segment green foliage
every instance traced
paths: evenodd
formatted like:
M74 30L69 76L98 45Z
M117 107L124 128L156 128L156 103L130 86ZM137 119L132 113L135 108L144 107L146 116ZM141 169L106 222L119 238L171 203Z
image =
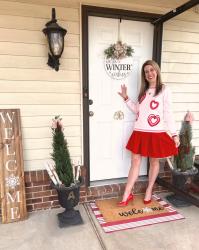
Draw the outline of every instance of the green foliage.
M194 159L195 149L192 145L191 143L192 137L192 127L189 121L183 121L182 124L179 137L180 137L180 145L178 149L178 155L174 157L174 166L180 171L185 172L185 171L193 168L194 163Z
M65 138L63 131L63 126L61 122L61 117L60 119L57 115L53 121L52 131L53 137L53 144L52 142L53 149L53 153L51 154L52 158L55 163L55 168L59 178L66 187L68 187L74 182L73 175L72 165L66 139Z
M110 47L109 47L104 51L104 55L105 54L107 58L112 58L114 54L114 49L115 51L114 46L115 45L111 44Z
M126 54L128 57L132 56L133 52L134 54L134 48L133 50L131 46L127 46L127 49Z

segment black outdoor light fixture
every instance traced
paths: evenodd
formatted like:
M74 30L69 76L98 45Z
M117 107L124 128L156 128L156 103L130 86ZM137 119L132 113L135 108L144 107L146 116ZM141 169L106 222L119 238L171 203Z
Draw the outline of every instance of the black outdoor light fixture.
M55 10L55 8L52 8L52 17L51 21L47 22L45 26L47 27L43 29L43 32L47 37L49 48L50 53L48 53L48 65L53 68L57 71L59 70L59 64L60 66L59 59L61 56L64 49L64 37L67 32L67 30L58 25L57 22Z

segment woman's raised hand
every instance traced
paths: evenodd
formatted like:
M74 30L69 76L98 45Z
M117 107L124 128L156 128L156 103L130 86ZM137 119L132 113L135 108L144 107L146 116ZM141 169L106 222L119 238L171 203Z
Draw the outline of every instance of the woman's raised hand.
M175 136L174 138L173 136L173 139L177 148L178 146L179 148L180 142L179 136Z
M127 92L127 88L124 83L123 85L122 83L121 88L121 92L118 92L119 95L125 100L129 99L128 98Z

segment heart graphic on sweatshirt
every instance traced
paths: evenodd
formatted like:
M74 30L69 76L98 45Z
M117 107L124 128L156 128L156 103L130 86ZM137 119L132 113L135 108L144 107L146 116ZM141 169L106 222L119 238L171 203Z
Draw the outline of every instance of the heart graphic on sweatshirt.
M154 100L153 99L150 103L150 108L154 110L155 109L159 106L159 102L157 102Z
M145 98L146 96L146 93L140 98L139 103L140 105L141 103Z
M158 115L153 114L149 115L147 120L150 126L152 126L152 127L157 125L160 121L160 119L159 115Z

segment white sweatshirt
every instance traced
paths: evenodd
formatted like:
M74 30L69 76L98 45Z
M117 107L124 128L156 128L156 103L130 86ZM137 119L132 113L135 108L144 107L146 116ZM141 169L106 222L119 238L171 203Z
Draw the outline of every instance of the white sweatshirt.
M172 112L171 107L171 94L169 88L164 85L162 90L158 95L154 97L155 89L156 88L149 88L146 92L144 96L142 97L140 102L135 103L128 99L125 101L127 105L136 115L136 119L134 127L135 132L136 131L151 132L165 132L169 131L172 136L176 135L176 130L175 123Z

